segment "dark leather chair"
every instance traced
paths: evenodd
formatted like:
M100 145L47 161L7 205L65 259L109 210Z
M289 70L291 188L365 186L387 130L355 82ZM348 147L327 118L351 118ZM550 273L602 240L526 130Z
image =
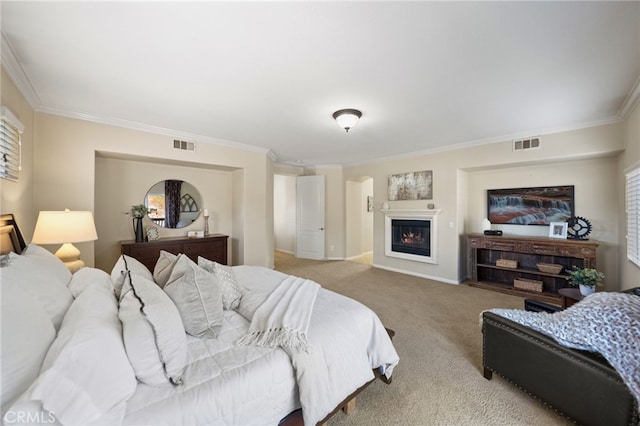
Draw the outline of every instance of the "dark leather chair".
M565 416L581 424L588 425L640 425L640 418L637 402L619 375L601 355L567 348L555 342L552 338L490 312L484 312L482 329L483 335L483 360L484 378L491 380L493 372L552 407Z

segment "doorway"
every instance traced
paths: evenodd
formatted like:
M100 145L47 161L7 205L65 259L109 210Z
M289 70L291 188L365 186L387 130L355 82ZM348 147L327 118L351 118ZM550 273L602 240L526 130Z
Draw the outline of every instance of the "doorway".
M376 202L373 198L373 187L374 179L368 176L364 176L355 180L347 181L345 195L346 193L346 233L345 237L347 260L372 265L373 263L373 226Z

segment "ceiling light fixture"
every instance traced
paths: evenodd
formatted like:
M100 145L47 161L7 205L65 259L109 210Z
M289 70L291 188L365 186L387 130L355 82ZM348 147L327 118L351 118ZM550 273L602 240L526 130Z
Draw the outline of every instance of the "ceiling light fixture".
M333 113L333 117L336 121L340 127L344 128L347 132L355 125L362 116L362 112L358 110L354 109L343 109L337 111Z

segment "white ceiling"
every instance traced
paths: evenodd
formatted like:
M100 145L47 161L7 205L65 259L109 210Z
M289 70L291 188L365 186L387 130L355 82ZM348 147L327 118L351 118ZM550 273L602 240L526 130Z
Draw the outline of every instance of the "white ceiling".
M402 154L529 136L611 122L624 118L630 101L637 102L640 71L640 2L192 2L15 2L4 0L2 4L3 63L37 110L136 127L161 128L203 143L214 140L270 149L280 163L303 165L355 164ZM339 128L330 115L340 108L358 108L364 113L361 120L348 134Z

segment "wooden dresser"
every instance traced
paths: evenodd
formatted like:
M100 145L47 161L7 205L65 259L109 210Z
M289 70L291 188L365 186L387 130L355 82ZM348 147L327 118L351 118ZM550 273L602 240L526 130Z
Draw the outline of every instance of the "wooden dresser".
M138 260L142 263L153 273L153 271L161 250L176 254L181 253L185 254L196 263L199 256L215 261L222 264L227 264L227 244L228 236L220 234L213 234L201 238L171 237L163 238L153 241L137 243L133 240L127 241L121 241L121 253L125 254Z

